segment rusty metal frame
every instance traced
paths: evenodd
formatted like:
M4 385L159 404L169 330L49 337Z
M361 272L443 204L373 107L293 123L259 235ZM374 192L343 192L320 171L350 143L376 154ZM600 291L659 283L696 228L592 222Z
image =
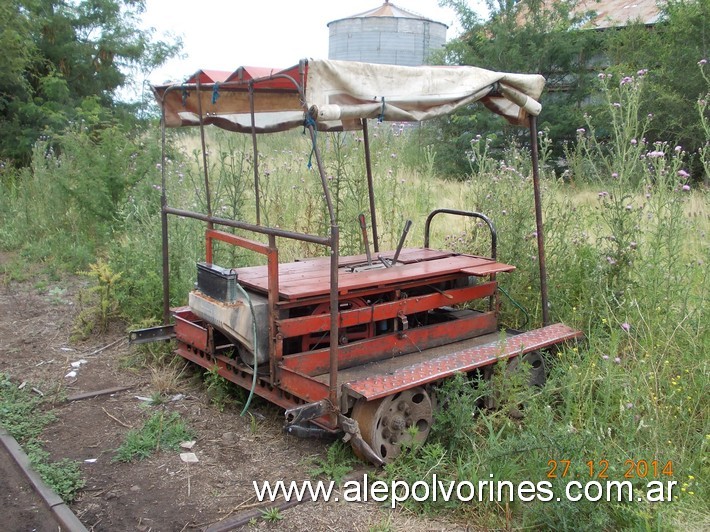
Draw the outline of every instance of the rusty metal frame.
M309 117L304 91L305 79L305 61L300 61L299 66L300 81L286 74L276 74L247 81L233 81L222 83L221 88L240 88L246 86L249 93L252 136L255 156L254 165L258 167L258 155L254 111L254 84L275 79L284 79L291 82L294 88L299 94L304 110L304 123L310 134L330 221L330 234L328 238L262 226L258 215L256 225L215 217L211 210L207 157L200 93L202 89L199 73L195 75L196 83L175 85L166 88L161 97L161 142L162 150L161 179L162 185L161 204L163 276L163 311L164 323L168 325L170 318L170 301L168 227L168 215L200 220L206 222L208 231L219 225L241 229L267 235L269 240L268 252L269 262L269 332L271 339L276 337L276 311L278 295L278 267L276 237L287 238L320 244L330 248L331 266L330 306L331 310L331 334L336 338L337 332L338 292L338 262L339 230L329 189L316 138L315 124ZM196 90L197 94L200 132L207 199L207 215L201 213L168 207L167 192L165 140L166 134L164 100L171 90ZM330 348L330 383L329 398L333 406L337 404L338 345L334 343ZM275 386L279 384L280 360L283 352L279 341L270 343L271 381ZM254 181L258 192L258 170L255 170ZM256 201L259 213L259 196L257 191Z
M338 328L345 328L395 318L401 313L406 315L429 310L435 308L463 303L479 298L490 296L495 292L496 284L488 282L467 287L401 299L394 301L376 304L370 306L341 311L338 318ZM330 315L324 314L284 319L278 321L279 333L285 338L301 336L330 330Z
M252 388L253 370L223 353L217 352L214 343L214 333L210 326L202 326L198 317L193 314L187 306L173 310L176 336L180 342L176 351L181 356L209 370L216 368L217 374L246 389ZM313 380L293 369L285 369L283 382L277 385L266 378L257 375L257 384L254 393L286 409L292 408L320 400L327 400L329 391L327 385ZM325 415L313 421L330 431L337 428L331 416Z
M407 354L424 349L435 347L497 331L497 319L494 312L477 313L443 324L437 324L413 328L406 331L399 331L340 346L340 364L343 369L374 361ZM293 370L305 375L324 375L328 370L328 348L286 356L283 360L283 367Z

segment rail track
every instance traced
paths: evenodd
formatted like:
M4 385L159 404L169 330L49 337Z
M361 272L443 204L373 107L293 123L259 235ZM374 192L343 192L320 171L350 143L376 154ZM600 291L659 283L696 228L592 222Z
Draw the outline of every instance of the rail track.
M3 509L3 530L31 530L39 532L49 531L88 532L86 528L64 502L39 476L32 468L29 459L17 442L4 428L0 426L0 485L2 489L2 496L0 505Z

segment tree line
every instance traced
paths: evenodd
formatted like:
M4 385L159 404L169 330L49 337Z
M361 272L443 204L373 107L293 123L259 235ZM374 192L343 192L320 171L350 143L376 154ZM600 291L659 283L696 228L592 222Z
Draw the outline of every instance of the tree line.
M708 123L709 106L700 106L710 88L704 62L710 55L710 0L669 0L662 6L658 22L649 27L633 21L624 27L599 30L588 24L595 17L595 4L586 4L590 10L577 9L577 0L566 2L543 0L487 0L489 14L483 18L475 12L466 0L441 0L441 4L455 8L463 31L460 37L450 42L435 60L449 64L474 65L498 71L541 73L548 80L539 127L547 130L560 157L565 142L572 142L587 113L594 115L597 135L603 136L608 119L602 106L595 106L596 78L601 70L620 76L631 76L640 71L647 73L640 113L653 117L646 132L649 145L658 140L676 143L692 154L706 145L703 122ZM181 45L179 38L157 39L153 30L141 28L140 19L145 10L145 0L6 0L0 4L0 159L3 167L28 167L37 139L55 136L77 122L91 129L122 123L135 126L136 106L123 103L117 96L119 90L138 80L179 52ZM469 108L427 127L425 141L435 144L443 172L461 175L470 170L466 155L476 134L496 132L501 140L517 133L484 113ZM694 174L702 173L699 165L694 166Z
M145 0L4 0L0 4L0 132L0 161L6 166L20 167L29 165L34 144L42 137L59 133L78 121L91 128L123 122L132 123L137 108L120 101L117 93L179 52L181 46L180 39L156 40L153 30L141 28L140 19L145 10Z
M659 4L659 20L650 26L632 19L625 26L596 29L592 23L605 6L603 2L532 0L486 0L489 16L481 18L465 0L443 0L443 4L455 9L462 27L461 37L449 42L438 60L451 64L468 64L499 71L543 74L548 80L538 127L547 129L560 157L565 142L573 142L578 128L585 124L585 114L593 115L596 134L602 136L608 133L608 117L598 97L600 73L613 74L618 82L628 76L645 75L643 95L639 112L642 116L651 118L646 132L648 146L659 140L677 144L689 153L695 153L707 143L702 120L710 120L710 107L703 104L710 89L707 61L710 57L710 0L670 0ZM438 149L449 172L459 174L468 170L468 162L461 155L470 149L470 141L481 132L502 131L501 139L516 133L499 123L493 124L487 114L468 109L438 123L431 132L440 142ZM701 177L702 170L697 160L693 169L696 177Z

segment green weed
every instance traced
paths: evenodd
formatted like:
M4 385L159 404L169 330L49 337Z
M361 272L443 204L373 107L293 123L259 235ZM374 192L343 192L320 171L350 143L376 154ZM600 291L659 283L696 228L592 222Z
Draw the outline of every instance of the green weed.
M116 286L121 278L122 274L113 272L108 263L99 258L95 263L89 264L89 271L80 271L79 273L88 277L93 281L94 285L80 293L79 301L82 308L76 318L74 334L75 338L84 339L94 332L106 332L110 320L118 316L118 302L115 297Z
M0 423L22 446L28 457L33 468L41 477L47 485L51 488L66 502L71 502L77 493L85 484L78 463L70 460L52 461L48 453L42 448L41 441L42 432L46 426L55 420L55 416L50 412L42 412L41 407L43 399L28 392L29 386L21 390L11 381L7 375L0 373Z
M262 519L266 521L271 523L275 523L285 518L281 513L279 507L272 507L265 509L261 510L262 515Z
M140 429L132 429L126 435L124 441L117 450L113 460L123 462L129 462L135 459L143 459L160 450L178 450L180 442L192 439L194 434L177 412L169 413L161 410L152 414Z
M315 458L311 461L313 466L309 470L309 474L313 477L324 476L332 480L338 484L340 484L345 476L351 471L355 462L350 446L345 444L341 441L336 441L329 447L325 458Z
M218 373L218 368L215 364L213 368L204 374L204 381L206 385L206 392L210 402L216 406L221 412L229 405L235 405L243 403L244 398L243 393L243 389L235 386L229 381ZM255 428L253 417L252 419L252 428Z
M83 478L80 466L78 462L73 460L65 459L57 461L52 461L49 454L45 451L36 443L31 443L27 445L26 451L33 469L39 474L46 484L50 487L66 502L71 502L76 496L79 491L84 487L86 482Z
M13 258L12 260L5 262L2 266L2 281L4 285L8 285L11 282L24 282L31 278L31 273L29 270L20 258Z

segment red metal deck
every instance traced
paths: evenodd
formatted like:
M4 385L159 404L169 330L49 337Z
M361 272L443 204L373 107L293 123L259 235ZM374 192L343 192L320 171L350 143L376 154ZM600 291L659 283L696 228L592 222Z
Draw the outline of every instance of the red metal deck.
M486 258L421 248L411 248L402 251L398 261L404 263L395 267L353 272L345 266L365 263L365 255L342 257L339 262L340 266L338 284L340 294L345 295L354 291L376 287L381 288L412 281L423 280L436 283L438 277L454 274L485 276L501 272L513 271L515 267ZM287 301L328 294L330 284L330 262L328 258L319 258L296 262L279 264L279 296ZM239 281L242 285L263 293L268 292L268 274L266 266L255 266L235 269ZM390 258L394 253L381 253L383 257Z
M457 372L464 372L494 363L499 360L537 350L561 342L581 337L583 333L559 323L465 349L396 369L387 373L380 373L345 383L344 388L355 397L362 397L369 401L390 395L399 391L442 379Z

